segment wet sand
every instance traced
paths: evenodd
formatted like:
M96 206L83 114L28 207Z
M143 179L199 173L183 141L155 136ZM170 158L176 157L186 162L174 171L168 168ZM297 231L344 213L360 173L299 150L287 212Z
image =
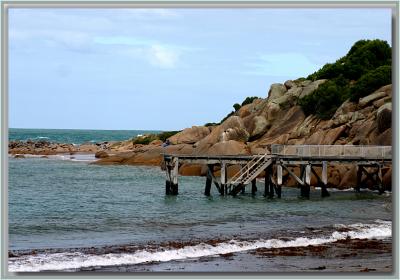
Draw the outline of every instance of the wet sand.
M392 272L392 244L391 240L348 239L326 244L315 246L278 248L274 249L258 249L244 252L204 257L196 259L188 259L177 261L161 262L132 265L100 267L93 267L80 270L80 272L248 272L280 273L301 272L306 272L310 273L321 272L352 272L375 273L384 273L388 275Z

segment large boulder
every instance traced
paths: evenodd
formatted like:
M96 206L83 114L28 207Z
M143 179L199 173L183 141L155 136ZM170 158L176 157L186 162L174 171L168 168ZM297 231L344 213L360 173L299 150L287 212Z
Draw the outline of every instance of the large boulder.
M306 81L303 82L305 86L304 87L302 90L301 94L300 94L299 98L303 98L311 93L319 87L319 86L327 81L326 79L320 79L322 80L317 80L309 83L305 83Z
M315 130L316 127L320 121L317 117L313 115L309 115L308 117L304 119L304 121L295 128L291 133L291 138L307 137L311 135L311 132Z
M246 155L250 154L250 151L246 144L237 141L231 140L224 142L220 142L215 144L209 148L206 154L209 155Z
M355 112L357 108L357 104L353 102L349 101L351 100L346 100L336 111L332 118L332 119L336 119L337 118L341 115L343 115L347 114L351 112Z
M348 171L343 174L339 185L338 187L341 189L353 187L356 187L357 185L357 168L354 164Z
M199 164L191 164L183 163L179 168L179 174L183 176L201 176L206 174L203 174L204 166Z
M250 115L251 113L251 109L253 106L253 104L247 104L243 106L238 110L238 114L240 118L244 118Z
M284 95L287 90L285 86L285 85L278 83L274 83L276 84L272 84L268 93L268 99L271 100L278 98Z
M261 137L250 144L254 147L259 147L264 148L268 145L277 143L284 144L288 141L290 133L305 119L305 115L300 106L293 106L288 110L280 111L279 116L272 124L271 128Z
M311 136L306 138L305 140L305 144L310 145L318 145L322 144L322 143L327 132L326 130L316 130Z
M288 80L284 82L285 87L289 90L290 89L294 87L297 87L296 83L292 80Z
M392 128L387 128L383 133L379 133L376 129L375 133L371 133L369 136L369 143L370 145L374 145L391 146L392 144Z
M267 120L263 115L258 116L254 117L253 122L254 120L254 128L252 129L251 136L254 137L259 136L265 133L268 129L270 124Z
M208 127L202 126L192 126L191 128L187 128L180 132L168 138L171 143L174 144L193 144L210 134L210 130Z
M282 111L279 118L276 120L268 131L265 136L267 137L284 134L289 133L296 127L304 121L305 117L304 113L301 108L300 106L293 106L288 110Z
M155 147L152 149L150 149L145 152L136 154L133 156L128 158L123 161L123 164L134 165L148 165L159 166L161 163L163 159L162 155L163 149L160 147Z
M383 177L382 179L382 183L384 187L388 190L391 190L392 188L392 168L390 167L386 172Z
M281 110L280 105L274 102L269 102L266 107L265 110L265 111L267 118L268 121L272 121L276 119L279 116L280 108Z
M247 142L249 138L249 134L246 129L235 127L233 128L229 128L224 131L220 136L218 139L219 141L220 142L232 140L243 142Z
M220 125L214 128L209 135L208 135L194 144L195 149L193 153L200 154L206 152L211 146L218 142L222 141L235 140L245 142L248 140L249 134L244 125L243 121L240 117L236 116L231 116Z
M391 92L392 88L391 85L387 85L387 86L382 87L377 90L373 93L369 95L359 99L359 101L358 105L362 108L372 103L376 100L386 97L391 96L392 93Z
M374 119L369 119L367 120L362 120L355 122L349 132L349 138L353 140L350 141L354 144L368 145L369 143L368 137L371 132L375 129L377 125Z
M346 125L345 125L332 129L328 130L327 132L322 139L321 144L326 145L331 145L335 143L341 136L345 131L346 129Z
M392 103L390 102L385 104L383 104L377 111L378 132L382 132L391 127L392 113Z

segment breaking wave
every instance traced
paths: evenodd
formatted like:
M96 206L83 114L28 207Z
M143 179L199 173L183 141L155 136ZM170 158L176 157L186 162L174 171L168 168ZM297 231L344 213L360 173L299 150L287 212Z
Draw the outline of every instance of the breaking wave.
M338 224L333 227L334 231L324 236L312 237L303 236L290 239L260 239L248 241L242 241L233 239L229 241L212 244L205 242L176 249L161 247L157 250L138 250L132 253L89 254L80 252L43 253L32 255L26 255L9 258L9 272L16 272L60 271L75 271L84 268L96 266L109 266L130 265L154 262L163 262L204 257L209 256L217 256L223 254L247 251L262 248L304 247L311 245L319 245L347 239L381 239L390 238L392 234L392 227L390 221L376 220L374 224L363 224L359 223L350 225L342 225Z

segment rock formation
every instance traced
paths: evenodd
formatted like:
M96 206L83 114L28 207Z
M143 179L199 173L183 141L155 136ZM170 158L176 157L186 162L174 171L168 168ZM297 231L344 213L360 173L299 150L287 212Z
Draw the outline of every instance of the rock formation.
M297 104L297 100L309 94L327 80L307 81L293 81L289 80L282 84L273 84L268 93L268 97L256 99L250 104L244 105L233 115L220 124L212 127L198 126L187 128L169 138L171 145L163 148L162 141L156 140L147 145L135 144L130 140L118 142L95 144L89 143L76 146L69 144L56 144L44 141L35 142L29 141L25 142L13 141L9 143L9 154L41 154L45 155L60 153L90 152L95 154L99 159L95 164L162 165L162 153L185 154L220 155L256 154L265 153L271 144L290 144L363 145L391 145L392 131L391 127L392 109L392 85L384 86L367 96L360 98L358 102L345 101L336 111L332 118L328 120L322 120L313 115L306 116L301 107ZM354 186L355 170L350 166L342 166L330 166L328 182L330 186L341 187ZM184 175L204 175L205 167L198 165L185 165L180 166L180 173ZM391 168L383 175L386 183L390 180Z

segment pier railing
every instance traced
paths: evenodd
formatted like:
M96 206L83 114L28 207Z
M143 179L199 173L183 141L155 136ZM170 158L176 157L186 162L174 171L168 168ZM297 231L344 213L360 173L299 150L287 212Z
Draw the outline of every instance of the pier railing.
M272 144L271 147L271 154L274 155L284 156L303 157L311 157L315 158L320 157L355 158L384 159L392 159L392 146L373 146L351 145L282 145Z

